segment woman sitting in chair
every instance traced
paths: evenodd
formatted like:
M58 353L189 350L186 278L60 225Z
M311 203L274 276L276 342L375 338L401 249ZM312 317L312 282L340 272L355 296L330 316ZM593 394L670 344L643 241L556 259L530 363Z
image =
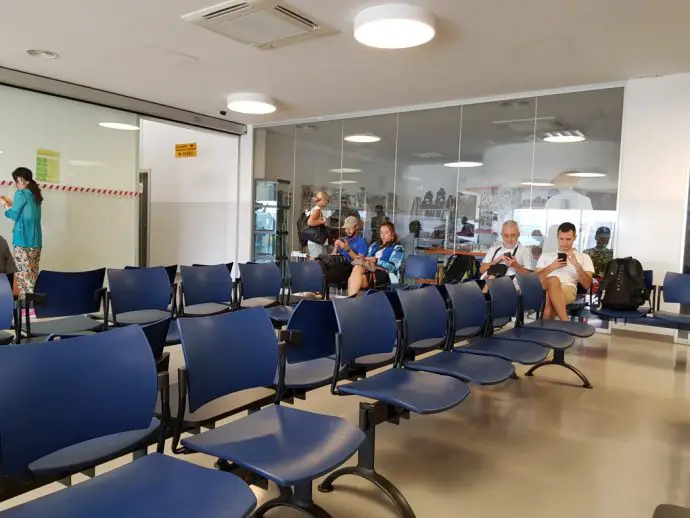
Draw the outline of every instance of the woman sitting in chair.
M356 295L361 289L384 286L391 282L391 276L396 277L403 261L404 255L404 248L399 242L393 223L385 222L380 225L379 239L370 246L366 257L355 259L353 263L353 269L348 281L348 296Z

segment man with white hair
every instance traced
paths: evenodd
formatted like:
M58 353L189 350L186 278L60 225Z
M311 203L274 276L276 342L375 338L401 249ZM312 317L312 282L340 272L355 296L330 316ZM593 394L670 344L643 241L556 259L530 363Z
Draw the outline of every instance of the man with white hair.
M518 274L525 274L530 273L532 266L532 253L527 247L520 245L519 240L520 233L518 223L513 220L508 220L503 223L502 230L502 244L493 247L489 249L480 266L480 272L483 279L498 277L506 275L513 277Z

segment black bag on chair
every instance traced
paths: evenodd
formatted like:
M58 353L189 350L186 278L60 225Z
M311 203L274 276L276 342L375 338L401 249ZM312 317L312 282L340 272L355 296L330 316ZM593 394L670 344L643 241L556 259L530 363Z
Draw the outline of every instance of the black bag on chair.
M646 285L642 266L639 261L631 257L612 259L607 263L604 276L601 283L602 299L602 307L617 310L635 310L644 304L649 297L650 291Z
M324 272L325 278L327 284L341 284L347 281L352 271L352 265L346 262L344 257L341 255L335 255L321 254L318 259L319 264Z
M476 277L477 269L475 258L469 255L452 255L446 265L446 270L442 284L451 283L459 283Z

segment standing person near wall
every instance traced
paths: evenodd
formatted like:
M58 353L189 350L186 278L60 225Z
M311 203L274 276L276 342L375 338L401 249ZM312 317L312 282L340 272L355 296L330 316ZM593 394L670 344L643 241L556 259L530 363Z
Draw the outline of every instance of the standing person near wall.
M1 197L0 201L5 209L5 216L15 222L13 232L13 243L18 272L15 277L15 292L21 296L28 292L33 292L38 273L42 246L41 209L43 198L38 184L34 181L32 172L28 168L19 167L11 174L17 190L12 201L7 197Z
M309 228L307 244L308 248L308 254L310 259L316 259L326 251L325 243L326 244L328 232L326 226L326 219L323 213L323 209L329 204L329 197L327 193L323 192L317 192L313 199L314 206L308 213L307 224Z

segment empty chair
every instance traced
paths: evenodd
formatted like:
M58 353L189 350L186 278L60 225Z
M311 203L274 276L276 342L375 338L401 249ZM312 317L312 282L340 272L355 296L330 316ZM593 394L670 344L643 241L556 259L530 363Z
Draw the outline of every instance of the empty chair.
M141 326L149 344L151 351L156 362L158 372L167 372L169 364L170 353L164 352L164 347L166 346L167 338L172 319L171 316L157 322Z
M163 267L152 267L154 268L128 269L121 270L113 269L108 269L109 298L112 311L113 325L122 326L134 324L147 324L159 321L172 315L172 311L168 310L171 294L171 288L168 275Z
M227 312L231 310L234 288L234 284L230 273L225 265L218 265L214 266L181 267L181 316L205 316Z
M170 265L168 266L163 266L165 269L169 279L171 290L171 296L169 309L174 316L175 316L177 312L178 300L178 286L176 280L178 265ZM135 266L125 266L125 269L140 269L143 267Z
M61 272L44 270L39 273L34 292L26 295L27 302L33 302L36 316L39 320L32 322L27 311L25 314L26 320L23 324L23 331L27 337L43 337L51 335L73 335L104 330L104 323L88 316L106 308L105 297L106 290L103 286L105 275L105 268L95 270L80 272Z
M254 516L260 517L273 508L283 506L299 509L311 516L322 518L331 516L312 501L312 481L339 466L355 453L364 439L364 433L341 418L313 413L279 405L279 400L274 404L228 424L182 441L186 450L207 454L245 469L278 485L282 495L260 506ZM267 312L261 308L250 308L242 311L208 317L180 319L179 323L188 374L188 394L190 409L194 410L217 398L250 388L270 386L275 382L276 372L281 364L277 339ZM281 388L285 378L281 367L278 383Z
M87 469L147 444L148 437L160 427L153 414L158 386L155 365L141 328L133 327L67 340L0 348L0 452L4 476L56 475L64 476ZM157 515L182 518L191 516L246 517L256 504L253 493L240 479L230 474L207 469L157 453L146 456L106 474L0 513L3 518L49 517L123 516L141 518ZM163 443L159 438L159 447L161 452Z
M231 274L233 269L234 263L232 262L228 262L230 263L222 263L220 264L225 266ZM198 264L196 263L191 266L196 267L213 266L217 266L215 265Z
M419 279L427 281L435 281L437 272L437 260L434 256L420 255L410 255L405 259L404 264L403 276L404 280L415 279Z
M690 304L690 275L671 272L667 272L664 278L663 286L659 287L659 296L663 295L664 302L685 305ZM664 310L660 310L659 307L652 313L654 317L670 327L687 330L690 329L690 315Z
M285 300L290 304L297 303L302 299L292 300L292 295L300 293L320 293L323 299L326 290L325 283L325 277L322 269L317 261L302 261L296 262L292 261L288 262L289 280L288 292Z
M290 317L294 307L281 305L280 300L282 288L282 279L280 271L274 263L247 263L239 265L240 274L239 287L239 306L243 308L258 305L265 307L268 314L275 325L281 326L286 324Z
M360 403L360 428L367 436L359 451L357 466L341 468L327 477L318 488L325 493L334 490L333 482L345 475L355 475L370 481L388 496L402 515L407 518L415 516L408 502L395 485L375 470L375 438L376 426L384 422L398 423L400 418L409 416L410 412L421 414L439 413L457 406L469 395L469 388L465 383L451 377L399 368L392 368L359 381L341 384L337 383L338 376L335 372L331 389L334 395L354 395L375 401ZM334 301L339 333L336 338L337 366L343 366L361 356L385 353L390 350L398 338L398 327L393 310L383 293L378 292L364 297L340 299Z

